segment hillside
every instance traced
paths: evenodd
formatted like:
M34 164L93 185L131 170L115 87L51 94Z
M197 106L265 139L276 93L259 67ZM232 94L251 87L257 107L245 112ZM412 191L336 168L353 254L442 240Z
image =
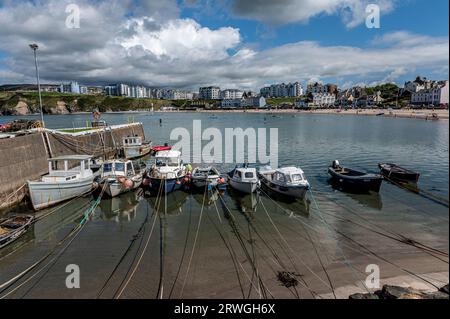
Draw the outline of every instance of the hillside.
M90 112L97 107L101 112L112 111L125 111L150 109L153 107L156 111L162 107L172 105L172 101L159 100L155 99L142 99L118 97L111 97L99 95L80 95L52 93L43 93L42 98L44 113L51 114L64 114L76 112ZM0 92L0 115L24 115L39 112L39 103L38 94L35 92L20 93L16 92Z

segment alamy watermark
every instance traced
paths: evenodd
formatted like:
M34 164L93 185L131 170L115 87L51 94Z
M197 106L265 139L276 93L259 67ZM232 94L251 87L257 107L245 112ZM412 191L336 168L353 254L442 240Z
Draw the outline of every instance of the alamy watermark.
M75 289L73 288L79 289L80 287L80 268L78 265L74 264L70 264L66 266L65 272L70 274L66 277L65 283L67 288L70 289Z
M246 128L245 130L241 128L224 128L225 135L223 136L222 131L217 128L209 127L202 131L202 127L201 120L193 120L192 135L188 129L181 127L173 129L170 135L170 140L177 141L173 148L175 150L180 150L182 154L182 159L184 162L205 163L242 163L246 162L251 163L269 164L273 167L278 167L278 128L270 128L267 135L268 128ZM202 146L202 141L208 141L208 143Z
M80 27L80 9L78 5L74 4L69 4L68 6L67 4L65 11L68 15L66 18L65 23L66 27L70 29L79 29Z
M366 278L365 284L367 288L372 289L379 289L380 287L380 269L378 265L374 264L370 264L369 266L368 264L365 270L367 274L368 272L369 274Z
M370 29L377 28L375 29L379 29L381 26L381 18L380 13L381 11L379 5L373 4L369 4L366 8L366 15L367 13L366 22L366 27Z

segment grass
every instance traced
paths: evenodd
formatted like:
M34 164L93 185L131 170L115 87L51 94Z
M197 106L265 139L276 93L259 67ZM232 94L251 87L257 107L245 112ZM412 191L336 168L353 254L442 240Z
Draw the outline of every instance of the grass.
M94 130L99 128L85 127L87 128L83 128L67 129L58 129L58 131L66 133L76 133L88 131Z

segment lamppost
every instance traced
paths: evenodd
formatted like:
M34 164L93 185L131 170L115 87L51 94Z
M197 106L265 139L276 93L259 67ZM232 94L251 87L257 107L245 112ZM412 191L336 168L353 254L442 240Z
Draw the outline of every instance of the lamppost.
M35 62L36 75L38 88L38 92L40 108L41 118L42 125L45 129L45 125L43 115L43 111L41 93L40 83L38 65L37 58L37 54L36 52L38 48L38 45L36 44L31 44L29 45L32 50L33 50Z

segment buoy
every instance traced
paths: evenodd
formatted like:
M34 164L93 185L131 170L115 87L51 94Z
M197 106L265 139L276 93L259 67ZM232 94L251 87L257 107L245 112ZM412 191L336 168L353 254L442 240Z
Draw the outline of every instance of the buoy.
M176 182L177 185L180 185L181 183L178 179Z
M184 183L185 181L187 183L189 180L188 176L187 178L186 176L184 179Z
M225 182L225 180L222 176L221 179L220 177L218 181L219 183L220 184L224 184Z
M128 189L132 188L134 184L132 180L128 179L126 179L124 183L123 183L126 188Z

